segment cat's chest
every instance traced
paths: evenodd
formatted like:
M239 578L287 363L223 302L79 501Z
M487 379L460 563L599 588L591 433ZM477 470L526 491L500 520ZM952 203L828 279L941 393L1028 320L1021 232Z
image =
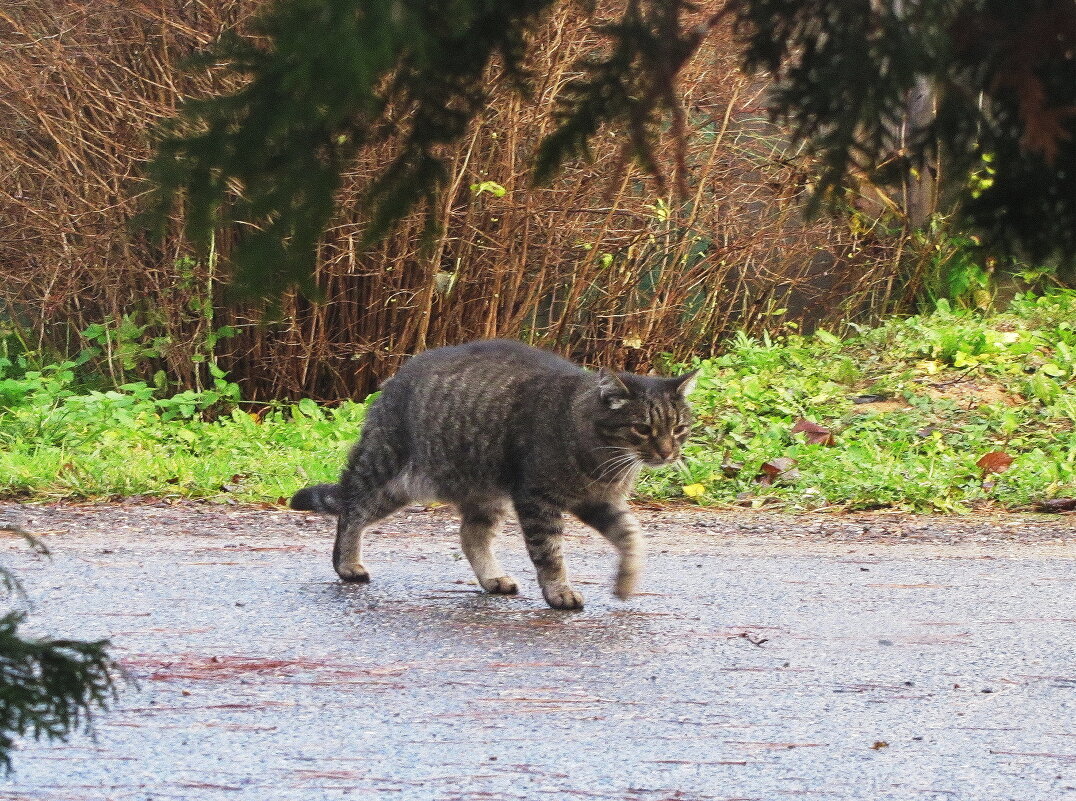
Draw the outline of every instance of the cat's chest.
M610 480L582 470L574 465L564 465L560 471L546 473L530 482L539 492L562 508L569 509L585 505L605 503L620 504L632 493L639 470L633 468Z

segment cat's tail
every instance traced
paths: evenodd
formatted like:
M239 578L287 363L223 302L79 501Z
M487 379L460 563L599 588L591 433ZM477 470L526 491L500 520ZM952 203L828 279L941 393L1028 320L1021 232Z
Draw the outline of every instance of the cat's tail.
M301 489L290 499L289 505L293 510L318 512L324 514L339 515L341 510L341 488L339 484L321 484Z

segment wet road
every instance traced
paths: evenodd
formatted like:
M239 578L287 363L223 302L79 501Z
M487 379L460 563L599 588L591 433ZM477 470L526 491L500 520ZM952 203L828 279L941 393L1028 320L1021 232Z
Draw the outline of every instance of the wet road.
M368 539L369 586L341 586L328 567L330 521L300 514L214 506L125 505L18 509L27 528L45 534L53 560L35 558L13 540L5 542L4 562L18 568L35 606L33 628L57 636L110 637L133 680L112 711L98 718L96 741L80 735L64 746L24 743L15 755L16 775L0 784L0 799L319 799L360 798L515 801L519 799L759 799L979 800L1055 801L1076 795L1076 521L904 521L894 516L780 518L766 515L677 513L647 515L651 554L640 595L625 604L610 596L614 557L600 538L573 528L567 547L569 565L588 606L579 614L545 609L517 534L502 537L502 559L524 587L517 599L478 594L447 513L412 511L385 523Z

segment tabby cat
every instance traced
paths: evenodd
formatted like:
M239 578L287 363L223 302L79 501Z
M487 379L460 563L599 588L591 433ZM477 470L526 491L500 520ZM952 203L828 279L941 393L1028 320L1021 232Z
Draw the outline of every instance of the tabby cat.
M502 568L490 547L503 519L514 509L546 602L557 609L581 609L584 599L570 584L561 555L562 515L566 510L603 535L620 551L615 593L623 599L633 593L643 556L640 526L626 503L642 465L658 466L677 461L692 419L686 398L695 381L695 373L664 378L583 369L557 355L513 341L492 340L430 350L409 360L385 386L369 410L360 440L353 449L338 484L324 484L300 490L291 500L291 508L339 515L333 560L335 570L344 581L365 582L370 579L362 558L363 530L410 502L436 500L454 504L461 514L461 546L481 585L488 593L515 594L519 585Z

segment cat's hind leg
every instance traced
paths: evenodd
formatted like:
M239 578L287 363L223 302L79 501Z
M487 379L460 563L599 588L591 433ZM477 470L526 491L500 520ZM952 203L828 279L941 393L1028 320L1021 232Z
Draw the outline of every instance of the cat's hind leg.
M601 501L581 505L572 511L583 523L595 529L618 549L620 558L618 571L614 588L615 595L619 598L624 599L632 595L635 589L644 558L644 549L641 528L637 520L625 503Z
M507 511L502 501L468 501L459 505L462 520L460 530L462 549L483 589L492 594L516 594L519 590L517 581L505 573L492 549L492 545Z
M362 542L365 529L403 507L410 499L398 481L392 480L382 483L355 469L348 469L341 479L342 499L333 554L333 566L340 578L349 582L369 582L369 574L362 561Z

